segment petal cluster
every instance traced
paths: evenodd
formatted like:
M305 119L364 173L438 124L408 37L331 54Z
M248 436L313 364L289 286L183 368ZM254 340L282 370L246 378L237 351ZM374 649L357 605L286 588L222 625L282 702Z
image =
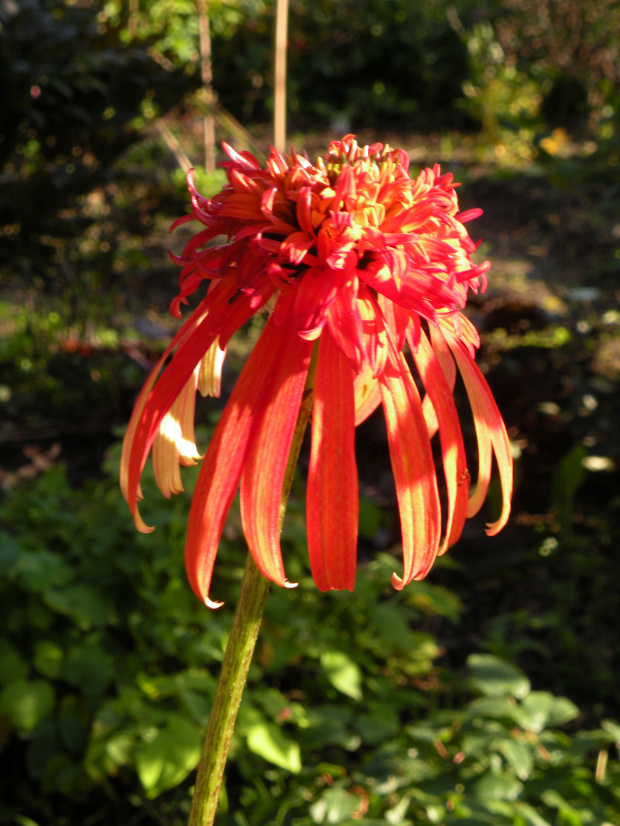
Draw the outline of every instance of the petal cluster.
M124 442L120 483L139 530L150 530L139 517L140 475L152 449L157 482L165 496L182 490L179 465L199 461L192 429L196 391L217 396L224 351L231 336L257 312L268 319L229 399L204 457L190 512L185 563L193 590L210 606L209 587L222 530L235 494L240 490L243 531L257 566L268 579L287 586L279 539L282 488L297 417L312 384L311 447L307 489L308 549L313 576L319 589L354 589L358 514L358 481L354 446L356 426L382 404L401 520L404 570L392 578L396 589L425 576L436 558L461 535L465 518L477 512L485 499L495 454L502 487L502 511L487 533L494 534L508 521L512 488L512 459L506 430L490 390L474 360L479 336L462 312L469 292L484 289L490 264L471 261L476 248L464 225L481 211L459 212L454 181L436 165L411 178L406 152L377 144L361 148L351 135L331 144L326 155L314 164L293 151L289 157L272 150L264 170L252 155L225 145L227 185L210 200L199 194L189 173L192 211L173 226L196 219L202 226L175 261L182 267L178 294L170 309L175 316L204 280L209 288L151 373L137 401ZM473 493L453 391L459 372L470 400L478 443L478 469ZM440 498L431 440L436 437L441 449L445 496Z

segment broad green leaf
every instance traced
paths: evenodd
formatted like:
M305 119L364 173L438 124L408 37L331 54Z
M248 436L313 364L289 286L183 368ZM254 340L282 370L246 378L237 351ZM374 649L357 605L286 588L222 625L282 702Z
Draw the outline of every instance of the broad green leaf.
M55 693L50 683L43 680L19 680L10 683L5 687L0 695L0 713L4 713L23 735L31 732L52 713L55 703Z
M500 743L499 749L509 764L514 770L520 780L526 780L529 776L532 770L533 764L533 755L532 750L522 743L512 740L505 740Z
M74 579L75 573L71 565L64 561L56 554L43 550L41 551L23 551L16 566L20 580L29 591L46 593L51 588L65 586Z
M546 727L565 723L577 716L579 712L576 706L566 698L557 698L547 692L532 692L515 711L514 718L524 729L538 733Z
M251 751L272 763L293 773L298 773L301 769L301 754L299 744L295 741L286 737L279 726L264 719L258 720L247 731L247 739L248 747Z
M392 645L408 652L412 650L411 630L405 619L404 612L395 601L388 601L376 605L371 611L371 621L383 638L384 636L387 645ZM404 609L409 615L411 610Z
M405 599L407 604L427 614L438 614L446 617L454 622L458 622L462 609L462 602L455 593L442 586L434 585L425 581L411 583L411 587L407 592Z
M547 727L560 726L576 718L579 714L579 708L571 701L567 698L554 696L548 710L547 719ZM532 695L526 699L525 704L529 701ZM538 694L534 692L531 694Z
M340 824L349 819L359 806L361 800L357 796L338 787L327 789L315 803L310 808L311 817L315 824Z
M40 640L35 644L33 662L34 666L41 674L50 679L57 679L61 676L63 663L64 651L58 644L50 640Z
M515 801L515 809L524 821L530 826L551 826L550 822L542 817L533 807L528 804L521 801Z
M477 798L482 800L487 798L512 801L516 799L523 788L523 784L511 775L488 772L474 785L474 793Z
M196 766L200 758L202 737L199 729L185 718L178 715L170 715L165 726L159 730L153 740L142 742L136 747L135 760L138 776L147 795L151 799L181 783Z
M116 774L120 766L127 765L132 758L135 742L134 737L124 731L118 731L103 740L90 742L84 762L85 770L92 779L99 781L110 775Z
M476 688L489 697L510 696L521 699L527 696L530 690L530 682L523 672L512 664L490 654L473 654L468 657L467 664L472 673L472 681Z
M86 644L73 647L67 654L64 670L65 680L79 687L86 695L97 696L104 694L107 687L114 675L114 664L112 658L94 644Z
M382 705L377 707L368 713L361 714L356 721L356 727L362 737L363 741L370 745L377 745L397 735L400 728L400 721L398 716L392 708L386 705Z
M361 685L362 681L361 671L358 665L347 655L342 651L331 650L322 653L320 658L321 664L328 680L332 686L344 694L359 701L362 697Z
M211 699L200 693L187 688L183 688L179 691L179 695L183 702L190 716L200 725L207 725L209 714L212 704Z
M604 720L601 725L603 730L612 738L614 743L620 743L620 725L614 722L609 720Z
M565 800L560 793L555 790L546 790L541 795L542 800L551 808L557 808L558 812L558 819L557 821L560 826L583 826L588 822L592 822L589 818L585 820L581 817L580 813Z
M114 609L112 605L104 600L98 590L86 584L79 583L62 590L50 590L45 592L43 596L46 605L58 613L71 617L84 631L94 627L100 627L113 618L114 614Z
M327 745L335 745L348 750L358 748L360 741L359 736L353 734L349 729L348 724L352 716L351 712L344 706L317 706L308 709L307 721L308 727L300 732L299 736L305 750L320 749Z
M470 719L476 717L489 718L493 720L510 721L515 720L518 712L518 707L508 702L508 698L492 697L483 697L475 700L468 704L465 711L466 717Z

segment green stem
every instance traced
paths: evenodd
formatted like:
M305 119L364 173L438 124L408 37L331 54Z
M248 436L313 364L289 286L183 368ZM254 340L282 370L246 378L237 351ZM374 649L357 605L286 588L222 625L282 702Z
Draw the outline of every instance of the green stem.
M239 597L211 711L202 755L197 772L197 776L188 826L212 826L217 810L219 794L234 726L258 634L270 582L259 571L252 557L248 554ZM311 414L312 406L315 357L310 368L292 442L284 478L280 522L281 527L305 430Z

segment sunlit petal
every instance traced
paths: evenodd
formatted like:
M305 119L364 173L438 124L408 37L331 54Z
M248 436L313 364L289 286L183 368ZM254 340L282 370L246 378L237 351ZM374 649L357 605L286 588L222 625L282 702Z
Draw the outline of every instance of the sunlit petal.
M355 428L354 415L353 369L345 356L338 348L327 331L320 341L314 389L314 401L310 463L308 477L307 512L308 547L313 577L320 590L345 589L353 590L355 579L359 502L354 443Z

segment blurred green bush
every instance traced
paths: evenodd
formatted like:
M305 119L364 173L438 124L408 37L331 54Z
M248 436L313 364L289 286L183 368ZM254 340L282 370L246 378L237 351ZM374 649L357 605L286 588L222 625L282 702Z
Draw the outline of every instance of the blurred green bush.
M395 558L384 553L360 569L355 594L319 594L308 576L301 507L294 499L283 536L289 576L301 583L296 591L272 589L234 740L219 824L258 826L267 822L302 826L356 823L410 825L420 823L569 825L613 823L620 804L620 766L615 755L620 727L609 721L596 730L579 729L578 709L569 700L533 689L520 669L490 654L470 655L466 672L437 668L441 645L429 628L459 622L460 604L454 593L425 581L397 594L389 585ZM0 533L0 598L4 617L0 649L0 729L3 739L0 822L54 826L69 822L116 824L138 818L144 823L181 824L186 818L190 786L229 629L244 559L238 516L233 516L220 550L213 593L228 603L215 613L204 608L189 591L181 564L188 498L162 501L147 473L143 516L158 532L144 537L135 532L116 484L118 449L103 480L75 490L60 465L10 491L0 508L0 520L10 528ZM189 473L186 485L191 492L195 474Z

